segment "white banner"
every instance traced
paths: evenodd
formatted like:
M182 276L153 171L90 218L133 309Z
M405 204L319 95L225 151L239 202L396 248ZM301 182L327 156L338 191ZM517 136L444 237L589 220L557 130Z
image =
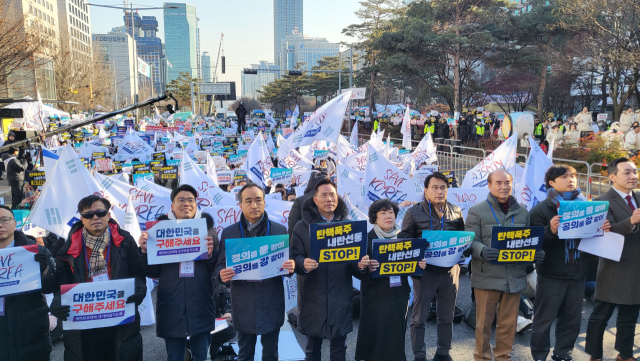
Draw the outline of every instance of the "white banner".
M128 159L136 158L143 162L149 161L153 160L154 149L130 129L125 135L120 146L119 145L118 150L114 157L115 161L124 161Z
M349 156L345 158L343 163L347 166L354 170L362 172L367 169L368 157L368 153L365 149L365 151L354 154ZM371 149L370 143L369 146Z
M431 137L431 133L427 133L423 138L412 154L412 157L416 166L422 163L431 164L437 163L436 146L435 146Z
M387 159L383 158L370 144L369 149L368 165L365 171L364 176L365 195L370 203L376 200L386 198L398 204L406 200L415 201L421 201L423 197L423 186L417 183Z
M265 204L265 211L271 221L275 222L284 226L288 229L288 222L289 214L293 204L293 202L278 200L271 200Z
M28 246L0 249L0 297L15 294L28 292L41 289L41 283L40 264L33 258L38 252L38 245L28 245Z
M296 184L297 187L306 187L312 173L316 172L318 171L312 170L295 170L294 168L292 180L292 184Z
M313 167L313 163L303 156L299 152L293 149L286 153L282 153L286 156L283 158L279 158L278 163L280 168L296 169L303 170L311 170Z
M248 151L246 162L240 167L247 172L248 178L255 183L262 187L266 187L270 178L270 170L274 167L261 131L251 145Z
M336 174L337 178L337 184L340 186L355 186L362 187L364 177L364 173L342 165L337 163L337 170Z
M448 188L447 201L461 208L464 218L466 219L469 209L473 206L481 202L486 200L489 193L490 193L488 187L476 187L472 188Z
M467 172L461 186L462 188L479 187L484 187L488 184L487 179L489 174L496 170L503 169L510 173L514 173L514 169L516 156L516 151L518 135L515 133L493 152L473 168ZM515 180L517 179L516 175L512 174Z
M403 119L402 123L401 134L403 134L403 139L402 146L407 149L412 150L411 133L411 119L409 106L407 105Z
M235 223L239 222L241 213L240 207L236 206L216 206L214 207L210 207L202 208L201 212L211 215L214 221L215 227L217 234L218 238L220 240L222 232L226 227L230 226Z
M515 190L514 195L520 204L522 204L529 212L538 203L545 200L547 196L545 178L546 171L554 164L546 155L531 136L529 136L529 141L531 148L529 156L526 163L523 176L515 185Z
M149 236L147 246L148 263L151 265L172 263L208 259L207 238L207 227L205 218L198 219L176 220L168 220L155 222L151 228L147 230Z
M187 184L195 188L198 193L197 202L199 207L206 207L212 205L212 198L209 193L209 188L214 185L213 180L206 176L202 170L198 167L190 157L183 157L183 158L180 164L180 185Z

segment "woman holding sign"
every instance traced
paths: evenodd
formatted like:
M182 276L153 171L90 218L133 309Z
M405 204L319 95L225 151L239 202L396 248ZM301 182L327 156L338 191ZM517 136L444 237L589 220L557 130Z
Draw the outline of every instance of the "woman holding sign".
M408 283L407 276L396 276L376 278L372 278L372 273L379 268L379 263L373 259L369 266L368 272L361 277L361 312L355 356L355 360L406 360L405 353L405 341L407 308L411 289ZM396 223L396 217L399 211L398 205L387 199L381 199L374 202L369 209L369 222L374 224L374 228L368 233L368 242L367 253L372 257L373 239L397 239L400 228Z

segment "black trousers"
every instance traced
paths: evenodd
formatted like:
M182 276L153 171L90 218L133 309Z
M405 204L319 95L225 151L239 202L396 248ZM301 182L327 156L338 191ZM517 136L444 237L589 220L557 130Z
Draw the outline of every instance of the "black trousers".
M23 198L23 193L20 186L21 181L9 181L9 184L11 188L11 193L12 201L11 208L14 209L22 202Z
M305 347L305 361L321 361L321 351L323 339L318 337L307 336L307 344ZM346 341L347 335L342 337L338 337L330 340L330 361L346 361Z
M239 352L237 360L240 361L253 361L255 356L255 347L257 340L257 335L237 331L238 339ZM278 361L278 342L280 329L277 329L269 333L259 336L261 337L262 353L262 360L267 361Z
M608 322L612 315L615 308L618 307L618 311L616 325L617 330L615 344L615 349L620 353L620 357L624 359L630 359L633 355L634 340L636 324L640 310L640 305L619 305L599 300L596 299L594 307L588 322L586 339L585 352L590 355L592 359L603 359L603 338Z
M82 351L84 360L107 361L112 361L117 359L116 350L116 326L111 327L92 329L82 331Z

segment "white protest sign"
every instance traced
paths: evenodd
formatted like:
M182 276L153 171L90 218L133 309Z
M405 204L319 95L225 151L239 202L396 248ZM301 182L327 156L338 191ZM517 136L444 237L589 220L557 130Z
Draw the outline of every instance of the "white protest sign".
M429 166L424 166L422 167L418 170L413 172L413 178L416 183L423 185L427 176L434 173L438 171L438 165L427 165Z
M28 245L28 246L0 249L0 297L14 294L27 292L41 289L41 281L40 264L33 258L38 252L38 245Z
M283 277L283 282L285 293L285 314L297 306L298 303L297 300L298 287L297 282L297 277Z
M225 239L226 266L235 270L235 275L232 280L261 280L283 275L288 274L288 270L284 269L282 266L285 261L289 259L289 238L287 234L284 235L233 239Z
M605 232L603 236L591 237L581 239L578 248L579 251L584 252L618 262L620 261L621 256L624 246L624 236L613 232Z
M205 218L198 219L176 220L169 220L154 222L149 222L147 230L149 234L147 255L149 265L172 263L208 259L207 238L207 227Z
M466 173L461 188L484 187L488 184L487 179L489 174L496 170L503 169L510 173L514 173L514 169L516 156L517 139L518 139L517 133L515 133L493 152L473 168ZM516 174L512 174L515 180L517 180Z
M22 228L22 232L26 235L32 236L36 238L41 237L46 237L46 230L40 227L38 227L34 225L30 222L25 222L25 223Z
M562 216L558 229L558 237L561 239L566 239L585 238L597 236L602 236L604 232L602 227L606 219L609 207L609 201L560 201L560 206L557 214Z
M221 171L217 172L217 176L218 184L220 185L224 185L231 184L233 181L234 176L234 172L235 171L232 170L228 171Z
M60 285L61 304L70 306L70 315L67 320L62 322L64 330L83 330L115 326L135 322L135 303L126 303L127 298L135 294L135 279L124 279L99 282L91 282L76 284Z
M96 159L95 162L95 170L98 172L108 172L113 170L113 166L111 158L103 158L101 159Z
M123 138L122 143L118 148L118 150L114 157L116 161L124 161L128 159L137 158L142 162L153 160L154 149L136 134L132 131L128 131Z
M474 232L456 231L423 231L422 238L428 239L429 245L425 252L425 259L427 264L442 267L451 267L458 263L462 258L462 252L469 247L475 236Z

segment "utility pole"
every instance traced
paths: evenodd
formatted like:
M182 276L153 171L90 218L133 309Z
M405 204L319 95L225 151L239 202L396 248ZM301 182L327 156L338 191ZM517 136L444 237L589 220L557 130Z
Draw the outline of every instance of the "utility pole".
M195 115L195 107L194 90L194 85L193 81L190 81L191 95L191 103L192 111Z
M350 75L349 80L349 87L352 88L353 86L353 48L351 45L350 50L350 66L349 73ZM348 132L349 130L349 136L351 136L352 129L351 124L351 114L353 106L352 105L353 102L350 98L349 103L349 108L348 121L349 126ZM370 114L372 117L373 112L371 108L370 110Z
M342 93L341 82L342 65L341 56L342 52L339 51L339 90L338 95Z

